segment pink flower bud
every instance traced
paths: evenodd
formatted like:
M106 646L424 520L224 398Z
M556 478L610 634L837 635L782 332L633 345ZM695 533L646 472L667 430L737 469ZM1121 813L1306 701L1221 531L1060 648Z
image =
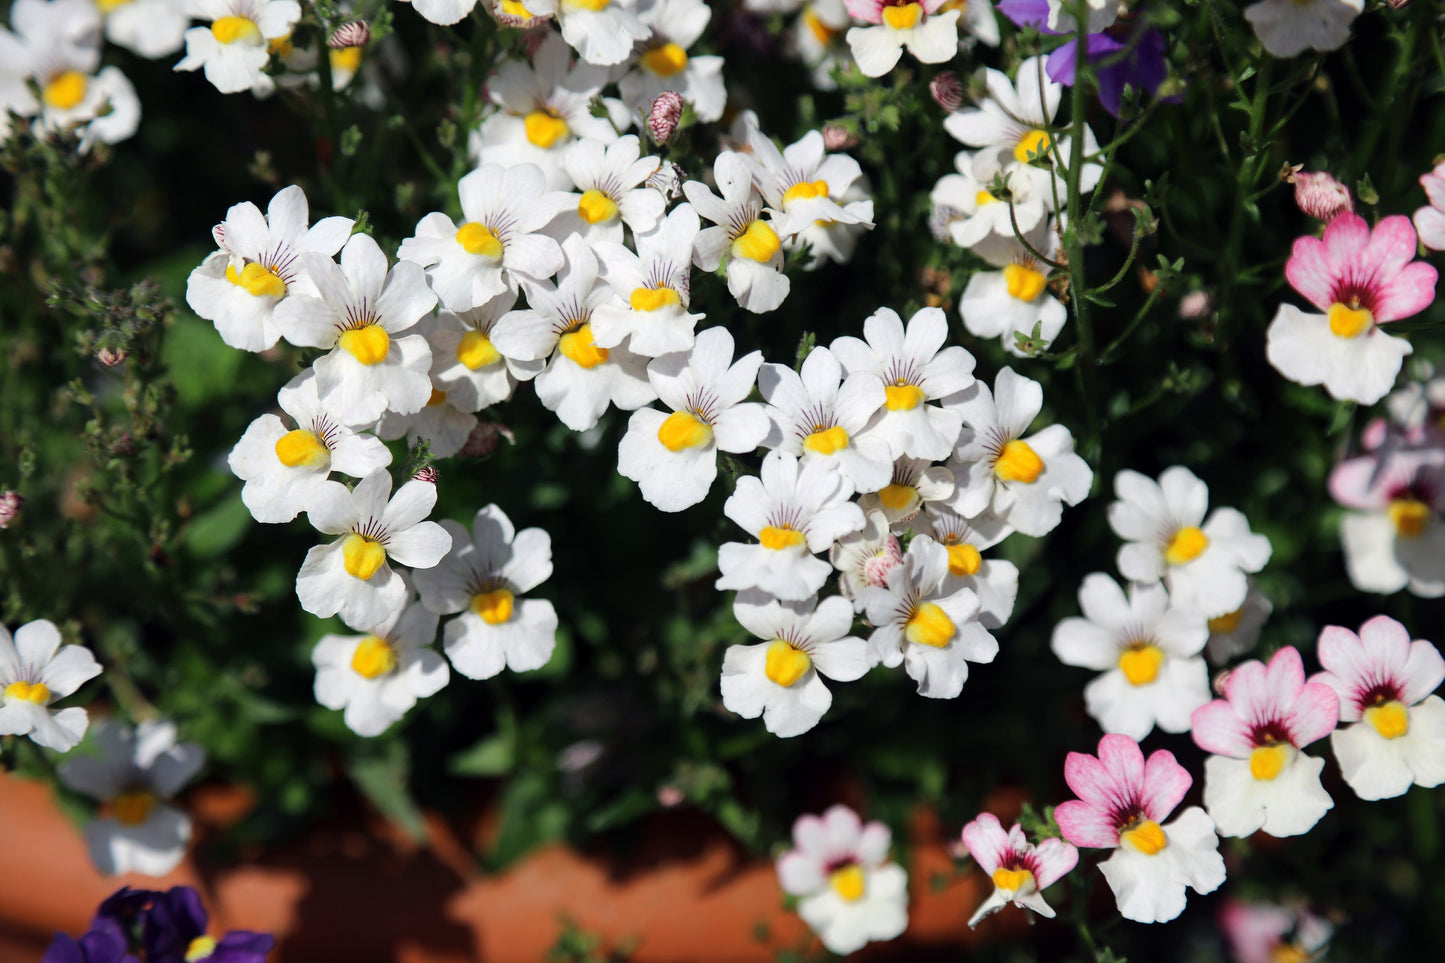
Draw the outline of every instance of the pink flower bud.
M1353 212L1353 202L1348 188L1327 172L1301 172L1292 174L1287 180L1294 185L1296 203L1300 210L1308 216L1327 222L1341 214Z
M902 561L902 553L898 540L890 534L879 550L864 561L863 568L864 579L867 585L877 587L886 587L888 573Z
M107 367L114 367L122 363L127 358L127 351L108 348L102 348L97 351L96 356L97 360L103 365Z
M0 492L0 529L6 529L17 518L25 500L19 493L7 489Z
M340 49L366 46L370 39L371 34L369 24L365 21L353 21L337 28L328 39L328 47Z
M459 453L464 457L484 457L491 454L498 446L504 437L510 444L515 444L515 436L507 426L498 422L479 422L472 430Z
M1190 321L1206 319L1213 314L1216 306L1214 297L1208 292L1201 289L1187 293L1180 301L1178 311L1180 319Z
M838 151L848 149L859 144L859 138L842 126L829 124L822 129L825 149L829 151Z
M950 113L959 109L962 104L964 95L964 88L957 74L950 70L943 70L930 81L929 89L934 100L942 109Z
M653 139L657 144L666 144L673 135L682 116L685 104L681 95L674 91L665 91L654 100L650 108L647 124Z
M686 797L682 790L673 785L663 785L656 790L656 797L659 805L665 808L673 808L684 802Z
M417 471L413 476L413 480L422 481L433 485L437 484L439 475L435 467L429 465Z

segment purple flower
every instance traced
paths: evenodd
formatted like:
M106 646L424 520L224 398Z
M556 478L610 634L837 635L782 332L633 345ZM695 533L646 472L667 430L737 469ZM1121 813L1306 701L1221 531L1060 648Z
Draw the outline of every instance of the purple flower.
M147 963L198 963L203 960L209 963L263 963L275 942L273 936L245 931L234 931L218 939L206 935L208 916L196 890L182 886L157 895L146 919L143 940L146 950Z
M92 923L90 930L77 940L63 933L56 933L54 940L43 956L42 963L137 963L136 958L128 954L128 943L123 929L117 920L98 916Z

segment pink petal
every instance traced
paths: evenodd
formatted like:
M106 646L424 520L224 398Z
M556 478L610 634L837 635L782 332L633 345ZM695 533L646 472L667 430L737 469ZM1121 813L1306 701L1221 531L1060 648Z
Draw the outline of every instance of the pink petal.
M1368 620L1360 627L1359 636L1374 680L1403 680L1404 668L1410 656L1411 640L1408 631L1399 621L1380 614Z
M861 818L850 808L841 804L835 804L823 813L822 817L825 845L830 853L837 854L852 852L856 845L862 829Z
M1278 719L1280 714L1287 711L1305 685L1305 674L1301 657L1297 649L1292 646L1286 646L1277 651L1267 666L1265 682L1269 703L1277 713L1270 718Z
M1157 822L1163 822L1184 798L1192 784L1192 778L1186 769L1176 761L1175 757L1168 750L1158 750L1150 755L1145 768L1143 792L1141 799L1146 816Z
M1098 749L1098 758L1118 786L1127 789L1129 796L1135 796L1143 788L1145 774L1144 757L1137 741L1127 736L1119 734L1107 734L1101 738Z
M1409 655L1402 672L1402 701L1409 705L1414 705L1433 692L1445 679L1445 661L1436 647L1427 641L1418 640L1412 642Z
M1302 748L1327 735L1335 729L1339 721L1340 705L1338 695L1332 687L1322 682L1309 682L1301 689L1284 721L1292 743L1298 748Z
M1445 163L1441 163L1431 172L1421 176L1419 180L1425 191L1430 204L1435 208L1445 211Z
M1436 251L1445 249L1445 211L1435 207L1421 207L1414 213L1413 220L1421 241L1427 249Z
M1379 456L1365 455L1341 462L1331 471L1328 481L1329 492L1336 502L1345 507L1367 511L1384 510L1390 500L1378 484L1381 474Z
M1250 727L1238 714L1231 703L1225 700L1217 699L1195 710L1191 716L1192 737L1199 747L1210 753L1237 758L1246 758L1254 748L1250 735Z
M1307 236L1296 239L1292 249L1292 254L1285 264L1285 276L1293 288L1322 311L1328 311L1333 301L1333 293L1336 278L1331 268L1325 245L1319 239ZM1330 223L1332 225L1352 215L1342 215Z
M1369 226L1362 216L1352 213L1336 216L1325 228L1322 243L1324 247L1332 278L1338 280L1356 273L1367 257L1371 236Z
M1118 832L1109 815L1077 799L1059 804L1055 809L1054 815L1065 838L1076 846L1106 848L1118 847Z
M1317 657L1327 673L1339 683L1336 687L1337 691L1350 691L1370 673L1370 662L1359 638L1356 634L1341 626L1326 626L1321 632L1317 644Z
M1238 715L1252 724L1268 720L1276 716L1267 681L1268 673L1263 663L1255 659L1241 664L1230 672L1226 685L1226 696Z
M965 826L962 831L962 840L974 859L985 872L991 875L1011 851L1008 841L1008 837L996 816L989 813L982 813L976 819Z
M1096 757L1084 753L1070 752L1066 758L1064 773L1066 782L1075 795L1086 804L1103 811L1109 811L1123 794L1123 787L1117 785L1112 776Z
M1409 219L1402 215L1391 215L1380 220L1371 233L1363 260L1359 263L1356 276L1361 278L1372 277L1381 284L1392 287L1396 276L1415 257L1417 240L1415 230Z
M1434 267L1423 262L1414 262L1406 265L1391 278L1383 283L1375 302L1374 320L1381 324L1411 316L1425 309L1434 301L1438 273ZM1415 236L1412 228L1409 235Z
M1034 852L1035 864L1035 880L1039 889L1043 890L1073 869L1078 863L1078 852L1075 846L1061 839L1049 838L1039 843Z

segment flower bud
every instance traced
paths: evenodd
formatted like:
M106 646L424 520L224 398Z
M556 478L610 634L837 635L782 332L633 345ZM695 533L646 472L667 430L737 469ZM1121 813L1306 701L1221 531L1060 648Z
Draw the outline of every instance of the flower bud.
M366 46L370 39L371 34L369 24L365 21L353 21L337 28L328 39L328 47L340 49Z
M685 103L681 95L674 91L664 91L652 102L647 122L648 128L655 143L666 144L673 135L683 114Z
M859 138L847 129L839 125L830 124L823 127L822 133L826 150L831 151L845 150L855 146L859 143Z
M1286 180L1294 185L1296 204L1304 214L1327 223L1340 214L1353 212L1353 202L1348 188L1327 172L1294 172Z
M429 465L418 470L413 476L413 480L422 481L436 486L438 479L438 473L435 467Z
M7 489L0 492L0 529L6 529L16 520L25 501L24 497L12 490Z
M96 353L97 360L103 365L107 367L114 367L120 364L127 358L127 351L108 348L101 348Z
M1202 290L1196 290L1190 292L1181 298L1178 309L1178 315L1181 320L1192 321L1203 320L1212 315L1216 307L1215 300L1209 292Z
M950 70L944 70L937 74L930 82L929 87L931 95L937 104L944 110L950 113L959 109L962 104L964 96L964 90L963 85L956 73Z

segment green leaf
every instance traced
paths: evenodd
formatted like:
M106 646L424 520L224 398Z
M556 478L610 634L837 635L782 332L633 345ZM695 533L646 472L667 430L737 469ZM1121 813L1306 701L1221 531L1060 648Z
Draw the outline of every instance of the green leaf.
M405 741L394 740L384 744L376 754L353 757L347 764L348 775L362 793L381 813L394 822L418 843L426 842L426 830L422 815L409 791L409 752Z
M657 809L659 805L654 794L634 788L624 792L606 804L590 813L586 821L587 829L591 832L599 832L615 826L631 822Z
M184 533L184 542L193 554L201 558L212 558L225 554L241 540L253 524L252 516L242 501L240 490L236 489L232 494L219 504L196 516L191 520Z
M511 733L498 733L481 740L470 748L455 755L449 760L448 769L452 774L463 776L498 776L510 772L515 763L515 740Z

